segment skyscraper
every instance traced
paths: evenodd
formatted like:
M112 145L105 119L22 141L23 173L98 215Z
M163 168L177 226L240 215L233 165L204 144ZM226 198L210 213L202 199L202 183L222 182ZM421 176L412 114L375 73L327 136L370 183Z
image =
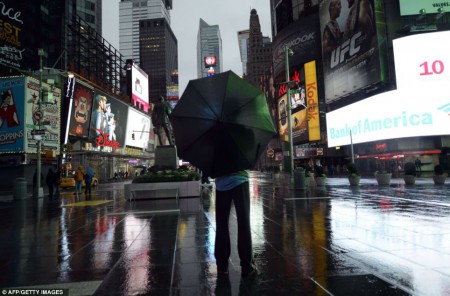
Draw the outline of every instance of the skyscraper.
M139 41L139 21L146 19L156 19L163 18L170 26L170 11L172 8L172 0L122 0L119 4L119 49L125 59L132 59L139 64L140 60L139 52L140 48Z
M247 54L248 48L248 42L250 34L250 30L242 30L237 32L238 36L238 41L240 54L243 72L244 77L247 73L247 68L248 52Z
M167 93L167 87L173 85L172 80L172 72L176 71L178 67L178 61L177 40L169 25L164 18L155 19L141 20L139 33L140 39L140 54L141 60L140 67L148 74L149 82L149 94L150 100L155 100L160 96L166 97Z
M265 78L263 77L270 75L270 69L272 65L272 44L269 38L262 36L261 28L258 15L256 10L252 8L250 16L250 33L248 45L248 49L247 74L245 79L256 86L263 81L260 80Z
M218 25L209 25L202 19L200 19L199 29L198 33L197 42L197 68L198 78L200 78L208 76L208 70L210 75L213 69L214 73L218 73L222 72L223 67L222 54L222 42ZM215 57L215 66L209 67L205 67L205 58L209 57Z
M98 32L101 33L102 31L102 0L87 0L83 1L77 1L76 6L77 4L77 14L90 26Z

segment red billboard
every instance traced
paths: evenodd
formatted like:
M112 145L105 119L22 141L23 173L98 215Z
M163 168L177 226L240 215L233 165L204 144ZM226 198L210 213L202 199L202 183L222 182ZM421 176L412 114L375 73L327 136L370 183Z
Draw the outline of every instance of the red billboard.
M205 68L214 67L216 66L216 57L214 56L208 56L204 57L204 62Z

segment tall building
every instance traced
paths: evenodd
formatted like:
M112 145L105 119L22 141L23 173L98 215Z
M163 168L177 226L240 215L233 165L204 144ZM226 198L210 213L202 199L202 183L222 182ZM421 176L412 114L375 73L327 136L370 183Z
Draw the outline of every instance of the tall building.
M77 4L77 14L90 26L98 32L102 32L102 0L85 0L83 1L77 1L76 6Z
M153 19L142 20L139 22L140 50L140 67L148 74L149 84L149 94L150 100L155 100L160 96L166 97L168 87L172 86L172 73L178 69L177 39L174 34L165 18Z
M261 28L258 15L256 10L252 8L250 16L250 32L247 52L248 56L247 65L247 71L246 80L255 85L256 87L264 79L265 81L265 76L270 75L270 69L272 65L272 44L269 38L262 36Z
M197 68L198 78L202 78L215 73L221 73L223 68L222 53L222 42L218 25L209 25L202 19L200 19L199 29L198 33L197 42ZM214 66L205 66L205 58L211 58L211 56L215 58Z
M247 72L247 63L248 57L247 53L248 49L248 42L250 34L250 30L242 30L237 32L238 37L238 41L240 54L242 66L243 74L243 76L245 76Z
M122 0L119 4L119 49L125 59L130 59L139 64L140 60L139 30L140 26L139 21L146 19L156 19L163 18L170 26L170 11L172 8L172 0Z

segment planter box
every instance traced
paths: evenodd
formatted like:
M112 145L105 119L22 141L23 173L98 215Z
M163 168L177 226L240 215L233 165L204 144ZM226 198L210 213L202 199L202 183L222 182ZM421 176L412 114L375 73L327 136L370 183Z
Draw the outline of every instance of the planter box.
M388 174L375 174L375 177L378 183L378 185L390 185L391 178L392 174L390 173L386 173Z
M416 176L412 175L404 175L403 179L404 179L406 185L413 185L415 184Z
M444 184L446 179L446 175L445 174L443 175L433 175L433 178L434 184L438 185L442 185Z
M359 186L360 181L361 177L362 176L348 176L348 179L351 186Z
M187 181L185 182L171 182L149 183L130 183L124 185L124 198L128 200L130 196L130 190L145 190L174 189L178 188L179 192L179 198L188 197L200 197L200 181Z

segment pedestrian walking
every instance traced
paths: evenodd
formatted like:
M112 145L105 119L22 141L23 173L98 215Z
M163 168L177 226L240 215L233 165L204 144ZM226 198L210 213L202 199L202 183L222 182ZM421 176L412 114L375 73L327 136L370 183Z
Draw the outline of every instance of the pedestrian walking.
M241 276L247 277L256 273L253 255L252 244L250 221L250 195L248 171L240 171L232 174L215 178L216 190L216 233L214 254L216 259L218 273L219 277L228 275L228 271L229 259L231 251L230 241L229 220L232 202L234 204L237 218L238 230L238 240L237 242L241 268Z
M95 174L92 170L86 169L86 173L84 175L85 188L85 192L86 200L90 200L91 198L92 181Z
M75 182L75 194L77 195L82 193L82 182L84 179L85 170L84 169L82 165L79 165L76 171L74 176Z

